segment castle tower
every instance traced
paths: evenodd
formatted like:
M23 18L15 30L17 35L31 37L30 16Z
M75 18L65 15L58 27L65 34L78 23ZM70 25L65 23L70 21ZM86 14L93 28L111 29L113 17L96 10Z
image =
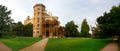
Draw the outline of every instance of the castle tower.
M37 4L33 6L34 11L33 15L35 15L30 19L29 15L27 18L24 22L24 25L28 25L26 24L31 23L33 24L33 37L51 37L49 38L56 37L64 37L65 36L65 32L63 27L60 26L60 22L58 21L58 17L57 16L53 16L49 11L48 13L45 9L45 6L42 4Z
M45 6L42 4L37 4L33 7L34 11L34 14L33 21L34 19L33 24L34 22L33 27L33 37L37 37L42 36L42 29L41 31L42 27L42 24L43 14L45 11Z

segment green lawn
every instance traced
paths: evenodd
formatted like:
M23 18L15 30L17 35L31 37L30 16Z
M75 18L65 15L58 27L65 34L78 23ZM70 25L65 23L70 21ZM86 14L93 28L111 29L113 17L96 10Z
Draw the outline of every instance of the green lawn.
M46 47L45 51L98 51L111 41L111 39L99 39L85 38L60 38L56 39L52 38L51 39L50 38Z
M42 39L43 38L39 38L27 37L18 37L14 38L8 38L10 39L4 38L0 38L0 42L1 41L5 44L12 49L14 50L12 51L16 51L20 49L28 46Z

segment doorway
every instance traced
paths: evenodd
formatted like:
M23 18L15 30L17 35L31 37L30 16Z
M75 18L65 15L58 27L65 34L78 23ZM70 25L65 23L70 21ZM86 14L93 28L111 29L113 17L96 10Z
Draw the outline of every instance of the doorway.
M49 31L47 29L46 33L46 37L49 37Z

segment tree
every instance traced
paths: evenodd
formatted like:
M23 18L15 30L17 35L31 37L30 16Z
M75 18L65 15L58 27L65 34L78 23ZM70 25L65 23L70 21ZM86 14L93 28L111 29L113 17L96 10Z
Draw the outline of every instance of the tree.
M68 22L65 26L65 28L67 32L66 36L69 37L78 37L79 35L79 33L77 29L78 27L79 26L75 25L74 21L72 21Z
M10 29L9 29L12 22L13 21L10 16L11 12L11 10L8 10L7 7L6 7L2 5L0 5L0 36L1 36L8 32Z
M32 36L33 34L33 24L29 23L30 24L24 25L24 32L23 36Z
M93 38L98 38L99 36L99 32L100 30L98 24L96 24L96 27L92 27L91 25L92 37Z
M12 30L14 34L14 35L19 36L32 36L33 32L33 25L30 23L26 25L24 25L20 22L16 23L14 23L13 26Z
M24 33L24 25L20 22L16 23L15 24L13 30L14 33L18 36L22 36Z
M87 21L88 20L84 19L81 26L81 32L80 36L83 37L89 37L90 36L89 32L90 28L89 30L89 24L88 26Z
M120 36L120 5L118 6L113 6L111 10L109 10L111 11L107 13L106 11L103 15L103 16L98 17L97 20L100 30L100 32L103 32L99 35L102 37L107 37L116 36Z

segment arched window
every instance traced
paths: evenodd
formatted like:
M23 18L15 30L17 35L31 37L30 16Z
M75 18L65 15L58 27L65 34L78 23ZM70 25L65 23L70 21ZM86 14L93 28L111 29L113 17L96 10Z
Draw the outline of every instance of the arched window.
M46 27L49 27L49 24L47 22Z
M40 9L41 8L38 8L38 12Z
M37 27L39 27L39 24L37 24Z
M39 23L39 18L37 18L37 22Z
M38 12L38 16L40 13L41 12Z
M39 31L36 32L39 33Z

